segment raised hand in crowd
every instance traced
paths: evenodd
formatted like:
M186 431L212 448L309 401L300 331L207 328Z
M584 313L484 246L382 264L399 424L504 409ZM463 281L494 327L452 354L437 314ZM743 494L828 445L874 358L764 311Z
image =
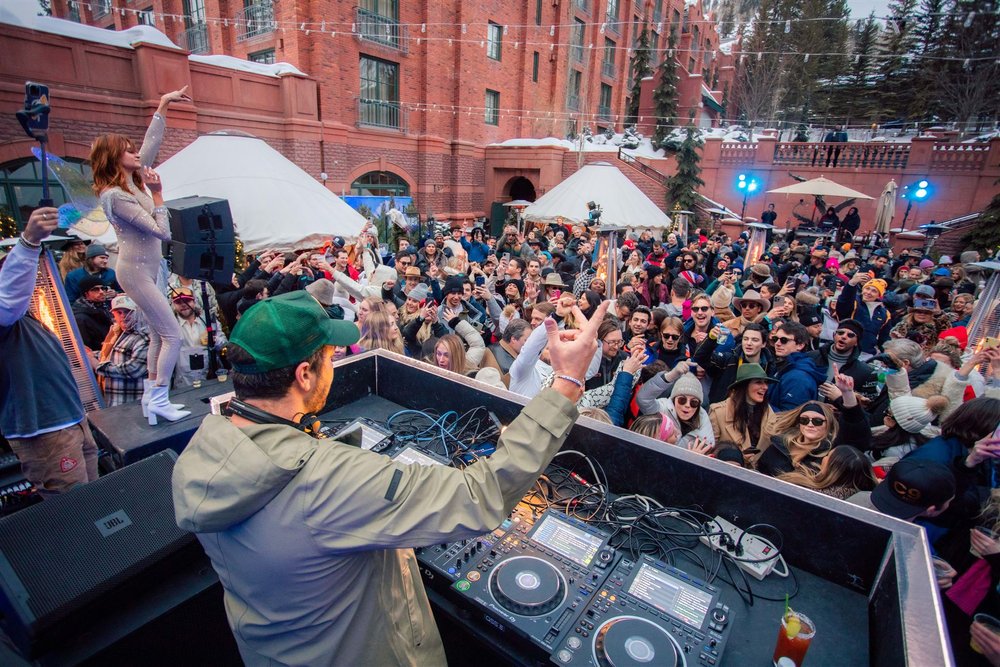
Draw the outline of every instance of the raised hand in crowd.
M192 99L188 93L189 86L185 85L184 87L178 90L167 93L161 96L157 112L163 115L171 103L181 101L188 102L192 102Z
M700 437L696 437L687 443L687 449L695 453L708 456L714 447L714 445L704 438Z
M646 356L645 350L641 347L633 349L628 357L622 361L621 366L623 372L633 375L639 371L643 367Z
M58 215L58 209L50 207L44 207L33 210L26 226L22 234L25 240L33 245L37 245L54 231L59 224Z
M552 318L545 318L544 325L547 337L550 362L554 375L553 388L571 401L576 402L583 394L584 380L597 346L597 331L610 305L610 301L603 301L588 320L574 302L572 313L579 329L561 330Z

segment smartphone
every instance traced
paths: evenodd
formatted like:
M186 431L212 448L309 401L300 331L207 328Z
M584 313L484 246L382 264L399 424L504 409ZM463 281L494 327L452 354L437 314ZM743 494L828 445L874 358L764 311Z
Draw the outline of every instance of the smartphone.
M48 121L50 108L49 103L49 89L46 85L28 81L25 85L25 100L23 110L19 110L16 115L23 128L28 135L34 138L44 137L47 133L49 125Z
M982 349L986 350L989 349L995 349L1000 347L1000 339L993 337L988 336L983 339L982 344ZM998 430L1000 430L1000 426L998 426Z
M561 290L557 289L556 289L552 291L552 293L553 297L558 299L561 295Z
M483 286L485 283L485 277L481 275L477 275L475 278L475 285L478 286Z
M509 252L502 254L502 259L503 261L508 262L511 258L511 254Z

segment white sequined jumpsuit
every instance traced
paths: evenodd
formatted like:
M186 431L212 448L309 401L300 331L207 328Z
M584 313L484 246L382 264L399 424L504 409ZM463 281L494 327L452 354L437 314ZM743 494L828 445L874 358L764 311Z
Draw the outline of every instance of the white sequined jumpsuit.
M170 240L167 210L163 207L154 207L152 197L143 189L135 191L112 187L101 192L100 199L105 213L117 233L119 249L119 258L116 268L117 277L120 284L142 312L148 322L150 333L147 361L150 370L155 369L158 384L169 384L178 359L181 343L181 330L166 295L156 284L162 253L161 241ZM159 149L165 128L165 119L158 113L153 116L139 153L142 166L152 166Z

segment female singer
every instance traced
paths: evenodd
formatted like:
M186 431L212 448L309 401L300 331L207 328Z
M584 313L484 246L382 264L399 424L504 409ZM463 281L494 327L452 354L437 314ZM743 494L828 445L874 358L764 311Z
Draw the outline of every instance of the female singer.
M150 425L155 425L159 415L173 422L191 413L168 401L169 387L181 346L180 328L165 293L156 284L162 258L161 241L170 240L167 211L164 204L159 176L150 168L159 150L165 127L165 112L173 101L191 101L186 87L162 96L139 152L128 137L118 134L106 134L93 141L90 158L94 179L94 192L99 195L103 209L118 235L119 259L116 269L119 282L147 319L150 331L147 363L149 374L142 402Z

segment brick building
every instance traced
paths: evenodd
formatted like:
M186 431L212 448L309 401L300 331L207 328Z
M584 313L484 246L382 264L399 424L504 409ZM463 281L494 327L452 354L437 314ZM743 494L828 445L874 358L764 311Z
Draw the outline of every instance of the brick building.
M711 124L719 110L720 87L731 69L720 52L714 24L703 16L701 1L674 0L537 0L525 3L441 1L361 0L357 6L332 1L244 0L52 0L53 15L117 31L139 24L152 25L191 53L228 55L257 62L289 62L317 82L318 126L278 147L316 177L325 172L327 187L338 193L412 195L421 213L440 217L482 215L490 210L484 167L488 145L514 137L562 137L585 126L621 130L630 83L629 58L643 24L650 29L654 68L664 57L670 32L674 32L682 117L693 114L699 124ZM523 190L488 193L501 201L535 195L523 182ZM195 102L213 102L214 90L194 83ZM642 99L648 101L654 80L646 80ZM244 128L235 109L231 125ZM647 124L652 109L642 109Z

